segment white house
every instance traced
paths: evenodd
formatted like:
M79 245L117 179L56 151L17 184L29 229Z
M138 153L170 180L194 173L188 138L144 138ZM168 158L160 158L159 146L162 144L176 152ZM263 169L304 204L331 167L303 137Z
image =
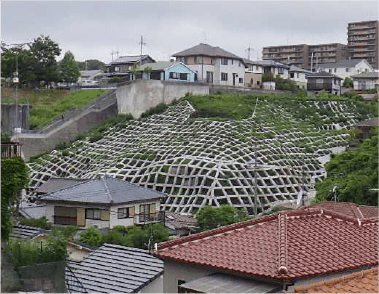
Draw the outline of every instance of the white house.
M48 221L55 224L68 225L75 225L86 228L92 226L96 226L99 228L112 228L118 225L127 226L163 221L164 215L159 211L160 205L160 199L164 197L164 194L128 182L104 176L103 178L86 181L73 186L40 196L40 201L46 202L46 216Z
M364 90L375 89L379 90L379 72L365 72L360 74L351 76L353 80L353 84L354 90Z
M269 72L273 73L275 77L278 76L284 79L288 79L289 73L289 66L281 63L270 60L259 60L261 61L256 61L256 64L261 65L263 68L263 72L265 73Z
M245 66L243 59L231 53L220 48L201 43L198 45L172 55L179 61L182 62L197 73L197 80L203 82L213 84L233 86L244 86Z
M291 65L289 71L289 79L295 82L300 88L307 89L307 75L312 73L312 72L298 67Z
M360 59L353 59L349 60L340 60L339 62L333 63L328 63L316 66L317 72L323 71L339 76L342 80L349 76L349 78L353 75L355 75L366 72L373 72L374 70L372 66L364 59L358 60Z

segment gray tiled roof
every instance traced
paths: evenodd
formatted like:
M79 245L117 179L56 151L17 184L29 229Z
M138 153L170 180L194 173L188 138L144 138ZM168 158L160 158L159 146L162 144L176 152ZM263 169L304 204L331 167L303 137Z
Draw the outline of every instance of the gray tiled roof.
M72 270L75 276L89 293L97 292L98 293L112 293L121 292L126 293L137 292L149 283L158 277L163 273L163 261L148 254L146 250L105 243L103 246L86 256L79 264L75 264ZM66 281L69 287L72 292L84 292L82 288L77 286L76 280L72 276L71 272L66 269Z
M108 177L102 177L104 178L91 180L65 189L60 190L56 192L41 196L41 201L59 201L104 204L116 204L147 200L156 199L166 196L164 194L153 190L142 187L132 183Z
M356 75L350 76L354 79L379 79L379 72L366 72Z
M289 66L272 60L260 60L255 62L257 63L255 64L261 65L265 67L266 66L272 66L286 68L290 68Z
M340 60L339 62L331 63L327 63L318 65L318 68L347 68L354 67L364 59L353 59L349 60Z
M308 70L304 69L291 65L289 71L292 72L301 72L309 74L313 73L312 72Z
M342 80L343 79L333 74L323 71L315 73L313 73L308 75L308 78L334 78Z
M255 61L244 58L243 59L244 63L247 64L260 65L259 62L260 61Z
M38 205L34 203L21 202L19 210L20 214L27 218L36 218L36 219L46 216L46 204Z
M66 188L88 181L88 180L79 179L61 178L50 178L49 180L37 188L36 191L38 193L51 193Z
M13 229L10 235L10 237L14 238L18 238L23 239L33 238L38 235L46 231L45 230L41 228L35 227L26 226L21 224L15 224L17 225L13 225Z
M140 61L141 57L140 55L137 55L133 56L121 56L118 58L112 61L110 64L128 63L136 63ZM149 58L153 60L154 63L155 61L148 55L142 55L142 60Z
M200 44L185 50L179 52L172 55L172 56L176 57L180 57L197 55L201 55L215 57L233 58L236 59L243 61L243 58L240 57L223 49L219 47L215 47L207 44L201 43Z

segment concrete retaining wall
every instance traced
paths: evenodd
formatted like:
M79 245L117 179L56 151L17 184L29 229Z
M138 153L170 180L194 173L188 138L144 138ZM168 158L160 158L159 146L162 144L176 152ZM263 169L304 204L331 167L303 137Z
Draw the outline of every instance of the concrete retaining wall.
M147 110L156 106L160 103L170 103L175 99L183 97L188 92L195 94L205 95L209 94L209 86L205 84L196 83L149 80L137 80L125 82L117 87L116 94L119 114L131 114L136 118L140 117L141 114Z
M22 127L20 128L26 129L28 128L29 110L29 105L27 104L17 104L18 109L17 116L17 123L16 120L16 104L12 103L2 103L1 106L1 131L4 132L12 132L13 128L18 127Z

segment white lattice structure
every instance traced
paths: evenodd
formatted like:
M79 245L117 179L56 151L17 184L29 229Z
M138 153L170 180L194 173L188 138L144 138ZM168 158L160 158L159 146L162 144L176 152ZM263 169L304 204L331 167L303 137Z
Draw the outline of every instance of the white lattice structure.
M267 101L263 100L258 102L254 117L237 121L213 121L205 119L189 119L194 110L187 100L169 107L163 114L154 115L142 120L135 120L109 129L102 140L91 143L87 139L75 141L68 150L69 156L63 156L61 151L54 150L29 165L31 172L31 188L36 188L53 176L60 176L80 178L92 178L104 173L160 191L168 195L163 205L164 210L186 213L195 213L206 204L217 206L227 203L245 209L249 214L253 214L254 173L247 163L254 159L254 146L257 146L257 161L260 167L257 172L257 186L259 211L264 211L276 204L295 201L303 183L307 187L311 186L311 178L322 179L325 172L317 157L330 154L333 147L347 146L345 126L356 123L358 115L353 104L346 102L327 101L323 102L309 101L298 104L299 110L311 106L321 109L326 107L333 110L336 116L343 116L346 121L341 130L330 124L316 128L309 124L301 124L291 115L290 111Z

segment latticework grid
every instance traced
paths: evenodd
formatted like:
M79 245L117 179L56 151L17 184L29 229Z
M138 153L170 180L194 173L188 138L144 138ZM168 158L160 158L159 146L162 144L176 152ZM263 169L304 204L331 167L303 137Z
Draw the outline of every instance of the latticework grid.
M206 204L217 206L224 204L229 204L246 210L249 214L253 214L254 198L254 170L248 163L254 160L254 151L256 147L258 168L257 173L258 211L265 211L276 205L296 200L297 196L303 185L308 188L316 181L324 178L324 171L318 157L330 154L332 148L346 146L347 126L355 123L367 115L359 114L353 103L345 101L304 101L298 104L298 109L316 108L319 112L320 120L326 122L316 127L305 119L301 121L293 116L290 110L263 99L258 102L255 113L251 118L240 120L217 121L206 119L194 119L190 117L195 111L187 100L171 106L162 114L156 114L144 119L131 121L111 128L104 133L104 138L92 143L87 139L75 141L63 155L62 151L55 150L41 157L35 162L29 164L31 171L31 188L36 188L52 177L93 178L100 174L110 174L117 178L135 183L168 194L162 206L164 210L185 213L195 213ZM333 117L323 115L323 109L327 109L333 113Z

